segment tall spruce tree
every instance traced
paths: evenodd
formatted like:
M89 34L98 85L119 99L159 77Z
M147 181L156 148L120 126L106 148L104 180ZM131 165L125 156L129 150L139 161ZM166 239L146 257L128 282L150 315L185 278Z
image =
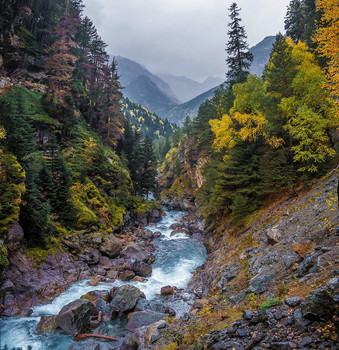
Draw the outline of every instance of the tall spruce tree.
M231 20L228 25L230 29L228 32L229 40L226 46L226 51L228 55L226 60L228 68L228 73L227 71L226 76L232 86L236 83L240 83L245 81L249 73L249 69L253 60L253 55L248 50L248 45L246 41L247 37L244 26L240 26L241 19L239 16L240 9L236 3L233 3L229 9L230 12L229 16Z

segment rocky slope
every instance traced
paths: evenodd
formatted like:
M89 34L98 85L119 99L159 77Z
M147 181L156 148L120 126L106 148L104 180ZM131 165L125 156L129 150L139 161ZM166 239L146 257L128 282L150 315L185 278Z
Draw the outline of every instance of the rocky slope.
M186 291L195 293L196 298L191 313L185 319L174 324L165 341L157 348L176 349L186 349L193 343L192 349L289 349L297 348L308 349L334 349L338 347L338 300L339 247L338 243L339 229L337 189L339 170L336 169L322 179L314 181L313 186L298 191L293 195L274 199L274 203L252 216L248 226L240 230L231 228L226 232L205 235L205 241L210 253L206 263L198 270ZM321 315L314 315L305 311L309 304L313 305L315 312L321 313L322 308L330 308ZM326 297L320 301L317 299L320 294ZM330 291L330 296L322 290Z

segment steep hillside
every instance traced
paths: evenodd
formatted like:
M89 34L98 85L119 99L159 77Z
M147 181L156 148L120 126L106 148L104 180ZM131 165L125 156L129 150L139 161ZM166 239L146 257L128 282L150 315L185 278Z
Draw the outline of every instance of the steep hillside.
M261 75L263 73L265 66L269 60L269 58L272 48L272 46L275 40L275 36L268 36L263 40L256 45L252 47L248 50L252 53L254 58L250 68L250 73L253 74Z
M197 299L189 316L183 321L173 321L169 333L177 336L162 341L162 349L187 349L191 343L197 349L229 349L233 348L250 349L257 344L259 349L269 348L284 349L302 348L309 349L335 349L338 345L338 313L334 312L338 304L339 277L338 216L338 207L337 186L339 173L338 169L321 179L314 182L309 189L300 191L291 196L282 196L253 217L248 225L239 230L230 230L217 234L210 234L204 238L210 252L208 260L196 273L186 292L194 293Z
M151 112L139 104L131 102L128 98L122 100L122 110L126 118L127 118L131 121L132 125L144 135L149 137L151 141L158 140L162 137L163 138L169 138L173 133L176 129L176 125L172 123L168 122L168 119L164 120L154 113Z
M177 104L176 100L165 95L153 81L148 77L144 75L140 75L126 86L124 90L124 95L132 101L140 104L146 108L159 115L163 117L168 109Z
M135 80L141 76L144 76L150 79L158 88L164 95L175 103L179 103L175 94L171 89L168 84L157 76L153 74L145 67L134 61L124 57L120 56L113 57L116 61L118 66L117 67L120 78L120 81L123 87L127 87L130 84ZM130 98L128 92L124 91L125 96Z
M199 106L208 99L214 96L215 91L221 86L216 86L191 100L180 105L170 108L166 113L166 118L170 121L178 124L182 124L187 116L194 118L198 114Z

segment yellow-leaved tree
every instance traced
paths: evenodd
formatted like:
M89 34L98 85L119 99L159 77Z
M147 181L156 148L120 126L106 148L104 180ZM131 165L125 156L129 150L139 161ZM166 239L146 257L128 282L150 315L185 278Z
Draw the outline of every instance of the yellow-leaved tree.
M261 136L265 136L265 129L267 122L264 111L264 101L266 94L263 82L258 76L250 75L245 83L235 85L233 88L235 99L233 107L230 111L230 115L226 114L223 115L221 120L217 119L210 120L211 129L215 135L213 147L220 152L224 150L226 154L225 159L229 158L228 157L227 151L233 148L240 141L255 141Z
M322 13L321 24L316 33L314 39L318 44L318 52L329 60L329 63L327 71L327 76L328 86L338 102L339 90L339 0L318 0L318 8Z
M328 91L324 87L326 80L323 72L317 63L313 54L308 49L306 44L300 42L296 45L290 42L292 58L296 65L297 73L292 82L292 95L281 100L280 107L287 118L287 122L284 127L289 133L293 140L292 150L294 154L294 161L300 163L299 171L306 171L313 172L317 171L319 163L324 162L329 156L333 156L336 153L330 144L328 134L329 130L338 126L338 121L333 100Z

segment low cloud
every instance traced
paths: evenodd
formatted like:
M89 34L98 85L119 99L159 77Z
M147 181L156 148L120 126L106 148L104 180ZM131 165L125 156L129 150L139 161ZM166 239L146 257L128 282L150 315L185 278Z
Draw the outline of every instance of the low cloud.
M228 8L233 1L217 0L84 0L86 7L85 12L93 21L104 41L109 45L107 50L110 54L123 56L134 60L144 65L154 73L168 73L187 76L196 79L201 80L211 75L223 77L226 71L225 57L226 59L225 46L227 39ZM242 9L240 14L246 29L250 46L254 45L269 35L274 35L280 31L284 31L284 18L289 0L274 1L270 0L238 0L238 5Z

